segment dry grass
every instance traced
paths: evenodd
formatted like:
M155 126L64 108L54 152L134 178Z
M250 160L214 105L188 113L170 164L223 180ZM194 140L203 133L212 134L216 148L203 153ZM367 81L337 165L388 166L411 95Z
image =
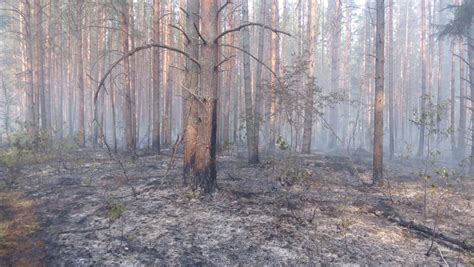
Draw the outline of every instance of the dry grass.
M29 252L42 245L34 239L34 235L39 229L38 221L34 211L35 207L34 202L25 198L20 194L15 192L0 192L0 201L2 205L3 212L0 215L0 265L4 264L10 264L14 266L21 262L23 266L29 260L20 255L28 255ZM8 261L7 257L12 255L18 255L21 257L15 257L14 262Z

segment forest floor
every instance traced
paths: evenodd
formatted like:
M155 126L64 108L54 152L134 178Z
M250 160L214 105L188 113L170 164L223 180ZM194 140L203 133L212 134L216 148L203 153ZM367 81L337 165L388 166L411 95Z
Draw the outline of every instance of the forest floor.
M474 265L474 179L429 166L430 177L421 179L419 173L425 170L422 160L395 160L387 164L386 171L387 182L382 185L370 187L371 163L369 155L359 153L350 157L339 155L292 155L283 153L256 166L248 166L244 158L228 153L218 156L218 192L211 196L200 196L181 186L181 158L176 159L176 165L169 167L170 155L142 155L133 161L124 157L112 159L104 152L83 151L57 161L29 166L23 169L13 188L0 190L0 266L57 266L120 265L124 266L162 264L173 265L238 265L307 264L312 263L374 265ZM429 234L435 228L436 236ZM425 256L430 247L430 256Z

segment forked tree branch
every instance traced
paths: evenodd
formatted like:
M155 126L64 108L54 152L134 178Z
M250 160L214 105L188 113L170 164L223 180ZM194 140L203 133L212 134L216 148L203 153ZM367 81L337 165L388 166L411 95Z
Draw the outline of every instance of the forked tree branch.
M199 69L200 68L200 64L196 59L192 57L187 53L179 49L170 46L158 44L148 44L143 46L137 47L124 55L119 59L113 63L109 69L105 74L100 81L97 89L94 95L94 103L96 106L98 96L102 87L104 87L105 82L107 78L115 67L121 62L126 59L130 57L136 53L142 50L144 50L152 48L161 48L170 50L178 53L183 55L193 62L198 65Z
M271 31L278 34L279 33L292 37L292 36L290 33L276 29L264 24L260 23L249 22L241 25L235 28L227 30L223 32L216 37L214 41L215 42L217 43L219 39L226 35L230 33L239 31L243 29L244 28L251 26L258 26Z

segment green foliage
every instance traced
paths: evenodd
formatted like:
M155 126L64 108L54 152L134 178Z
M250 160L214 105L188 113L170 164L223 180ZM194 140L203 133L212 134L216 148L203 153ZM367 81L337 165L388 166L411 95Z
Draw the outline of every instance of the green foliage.
M225 141L221 146L219 150L220 150L219 152L221 153L230 152L232 148L233 144L233 143L229 141Z
M442 117L446 112L448 108L448 102L443 103L435 104L432 97L428 95L423 96L425 103L425 108L423 112L419 112L416 110L413 111L413 117L410 121L418 126L423 124L427 127L428 131L427 135L431 136L437 134L447 134L442 132L437 126L438 122L442 120Z
M295 183L305 180L311 177L311 171L304 168L292 167L286 171L285 176L290 179Z
M289 144L288 143L283 137L279 136L276 142L276 145L277 143L279 149L282 150L287 150L289 148Z
M11 146L6 148L0 148L0 168L6 170L6 174L2 182L0 178L0 182L9 187L14 184L15 180L21 175L21 170L24 168L34 164L38 164L48 162L58 162L59 168L64 161L68 160L70 152L78 148L76 144L72 143L67 140L57 140L53 141L51 138L52 134L47 131L42 131L35 134L30 133L25 129L14 132L11 136Z
M184 196L186 199L186 200L190 201L198 199L200 197L200 193L197 191L188 191L190 192L185 192Z
M7 228L9 224L7 223L0 223L0 249L7 247L8 243L7 236Z
M440 37L444 37L448 36L453 37L462 37L471 38L469 33L471 24L474 15L474 0L466 0L460 5L451 5L447 8L454 10L454 18L447 24L441 27L439 34Z
M126 208L125 205L112 199L108 199L107 202L108 217L113 221L114 221L121 218L124 214L126 212Z
M436 174L441 177L446 178L448 178L450 174L450 171L445 167L442 168L437 170L436 169Z

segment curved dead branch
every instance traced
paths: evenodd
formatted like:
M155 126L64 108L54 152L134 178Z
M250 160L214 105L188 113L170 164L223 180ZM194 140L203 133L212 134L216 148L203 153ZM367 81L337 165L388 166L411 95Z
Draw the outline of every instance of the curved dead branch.
M227 30L218 35L215 39L214 42L218 42L219 39L226 35L230 33L239 31L243 29L244 28L251 26L258 26L271 31L278 34L280 33L288 36L293 37L290 33L276 29L264 24L260 23L249 22L241 25L235 28Z
M189 37L184 30L180 27L176 25L171 24L167 24L171 27L178 30L180 32L181 32L186 39L188 44L192 42L191 41Z
M179 49L170 46L158 44L148 44L143 46L137 47L124 55L119 59L113 63L109 69L105 74L100 81L97 89L94 95L94 105L96 105L97 99L101 89L104 85L107 78L115 67L121 62L126 59L130 57L136 53L142 50L144 50L152 48L161 48L176 52L185 56L190 60L197 64L200 69L200 65L198 61L187 53Z
M225 44L220 44L219 46L229 47L240 51L248 55L263 66L274 75L277 79L279 82L279 76L267 65L249 52L239 47L233 45Z
M207 42L203 36L201 34L198 27L194 22L193 24L195 29L198 35L203 42L204 45L208 44L207 43Z
M232 4L232 1L229 0L219 8L217 12L218 16L229 4Z

